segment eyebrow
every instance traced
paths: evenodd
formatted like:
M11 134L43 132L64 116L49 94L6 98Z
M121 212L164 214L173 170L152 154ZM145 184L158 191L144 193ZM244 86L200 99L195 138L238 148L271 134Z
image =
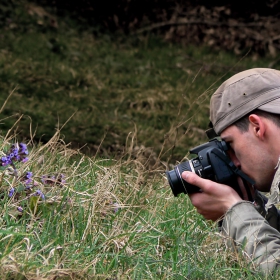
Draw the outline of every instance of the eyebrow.
M224 136L226 137L221 137L222 140L226 142L231 141L231 137L229 136Z

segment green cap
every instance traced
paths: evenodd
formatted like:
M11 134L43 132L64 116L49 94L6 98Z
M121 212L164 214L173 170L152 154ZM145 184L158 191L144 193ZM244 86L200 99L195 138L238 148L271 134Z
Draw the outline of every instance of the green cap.
M221 132L229 126L247 114L256 109L258 109L272 113L280 114L280 71L268 68L255 68L241 72L231 77L222 84L211 97L210 106L210 119L217 135L220 135Z

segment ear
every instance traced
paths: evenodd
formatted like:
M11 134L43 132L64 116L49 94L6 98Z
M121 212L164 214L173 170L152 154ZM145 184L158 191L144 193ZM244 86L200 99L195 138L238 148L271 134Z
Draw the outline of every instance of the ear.
M262 140L263 139L264 139L266 129L266 125L262 118L259 116L255 114L252 114L248 116L249 120L249 121L255 135L257 137Z

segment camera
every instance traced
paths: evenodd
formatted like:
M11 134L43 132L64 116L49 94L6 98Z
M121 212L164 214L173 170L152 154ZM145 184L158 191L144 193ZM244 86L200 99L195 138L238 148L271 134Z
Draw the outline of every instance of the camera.
M182 193L189 194L201 191L198 187L188 183L182 179L181 174L185 171L190 171L195 173L202 178L207 179L230 186L235 189L240 196L243 197L237 181L238 176L253 185L254 183L249 177L236 167L227 155L226 152L229 148L227 143L225 141L215 138L190 150L191 155L196 153L197 157L188 161L183 162L176 166L171 171L167 171L166 174L169 184L175 197Z

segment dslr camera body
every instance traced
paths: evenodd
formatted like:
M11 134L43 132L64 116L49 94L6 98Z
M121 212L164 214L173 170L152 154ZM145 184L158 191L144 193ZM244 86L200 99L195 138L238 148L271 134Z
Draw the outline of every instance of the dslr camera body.
M169 184L175 197L182 193L189 194L201 191L198 187L188 183L182 179L181 174L185 171L190 171L195 173L202 178L211 180L215 182L227 185L235 189L242 199L243 196L237 180L238 176L243 180L247 193L251 201L250 192L247 184L244 180L253 185L254 183L248 176L235 166L226 153L229 149L228 145L225 141L214 138L208 142L198 146L190 150L191 155L196 153L197 157L188 161L183 162L176 166L171 171L167 171L166 174Z

